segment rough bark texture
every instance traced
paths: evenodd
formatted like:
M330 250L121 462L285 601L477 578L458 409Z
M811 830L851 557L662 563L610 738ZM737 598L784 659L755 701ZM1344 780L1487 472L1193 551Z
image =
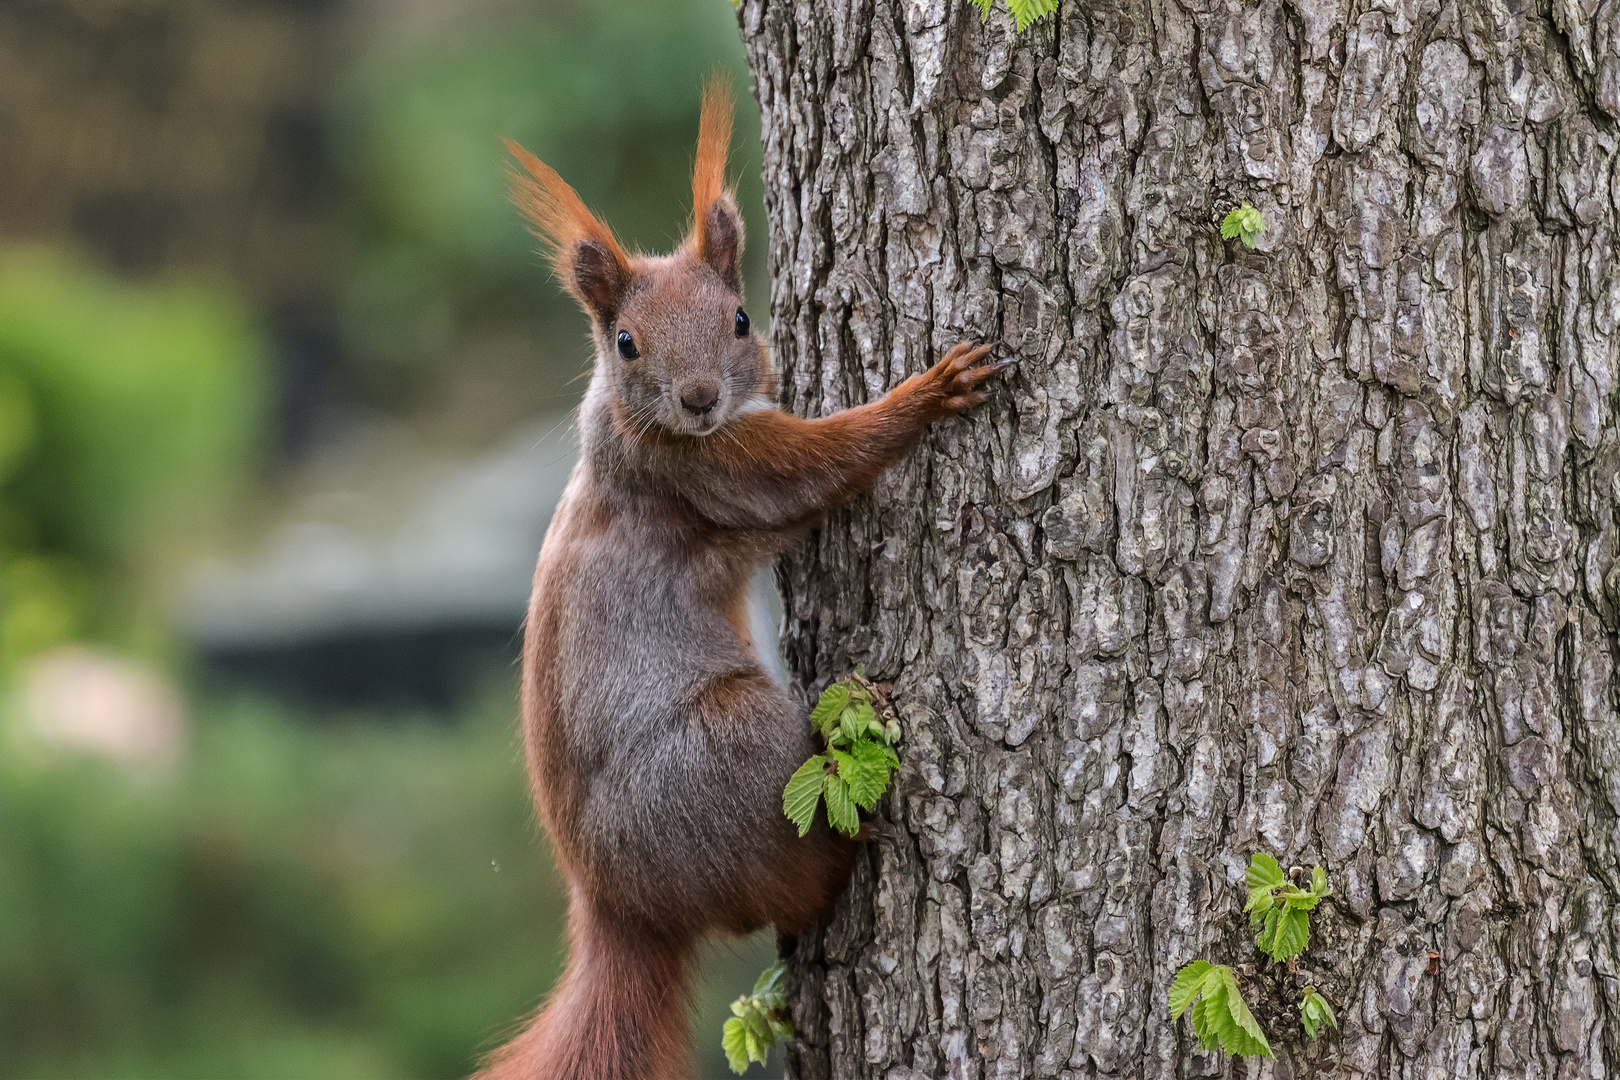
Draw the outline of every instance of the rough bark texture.
M845 674L856 661L895 685L909 728L904 772L882 810L895 839L871 849L836 920L794 953L797 1077L1202 1076L1231 1069L1170 1023L1164 995L1175 969L1198 956L1236 964L1257 959L1240 911L1242 870L1253 850L1327 869L1337 893L1301 965L1338 1010L1343 1031L1310 1048L1254 978L1279 1060L1250 1075L1597 1077L1620 1059L1617 652L1620 623L1620 430L1615 413L1617 283L1611 174L1620 105L1620 4L1612 0L1086 0L1016 37L1001 10L985 25L963 0L745 0L740 14L764 118L776 346L791 408L814 415L872 398L966 335L1000 342L1023 363L994 402L967 419L945 421L870 501L834 517L783 570L789 668L808 687ZM1262 209L1269 228L1255 253L1220 240L1215 223L1242 197Z

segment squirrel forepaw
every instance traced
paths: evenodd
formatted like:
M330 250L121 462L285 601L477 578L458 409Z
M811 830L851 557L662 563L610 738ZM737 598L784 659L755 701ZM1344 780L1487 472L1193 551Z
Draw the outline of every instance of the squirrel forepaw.
M941 380L941 407L947 411L962 412L983 403L989 396L989 389L980 385L993 376L1005 371L1016 363L1016 359L985 362L993 346L962 342L953 347L934 369Z

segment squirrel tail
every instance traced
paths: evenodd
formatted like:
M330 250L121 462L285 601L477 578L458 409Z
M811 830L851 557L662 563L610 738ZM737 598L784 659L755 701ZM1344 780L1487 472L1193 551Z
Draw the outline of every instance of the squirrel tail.
M680 1078L692 1076L688 1028L691 999L691 942L671 939L612 918L576 893L570 910L571 959L556 989L524 1031L488 1057L474 1080L644 1080L648 1078Z

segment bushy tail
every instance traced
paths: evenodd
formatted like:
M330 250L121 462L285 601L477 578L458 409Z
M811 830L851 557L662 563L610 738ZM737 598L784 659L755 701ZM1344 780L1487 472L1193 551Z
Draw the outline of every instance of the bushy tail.
M555 991L524 1032L490 1055L475 1080L677 1080L692 1076L688 1027L691 994L689 970L690 942L669 940L604 916L576 894L570 910L571 959Z

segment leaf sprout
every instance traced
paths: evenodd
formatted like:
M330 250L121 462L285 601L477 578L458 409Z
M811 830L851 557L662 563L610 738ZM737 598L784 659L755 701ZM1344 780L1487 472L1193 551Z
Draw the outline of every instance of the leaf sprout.
M1205 1051L1218 1048L1232 1055L1274 1057L1266 1036L1243 997L1238 977L1232 968L1199 959L1179 970L1167 994L1173 1022L1189 1011L1194 1033ZM1245 909L1252 925L1260 928L1255 945L1274 962L1290 961L1304 951L1309 942L1309 914L1330 892L1325 871L1319 866L1312 870L1309 887L1296 884L1271 855L1255 852L1245 874L1248 897ZM1337 1028L1336 1016L1327 1000L1311 985L1303 990L1300 1005L1301 1022L1307 1036L1314 1039L1323 1024Z
M1244 200L1239 207L1228 213L1222 221L1220 232L1223 240L1238 239L1248 248L1254 249L1256 245L1256 238L1265 231L1266 227L1264 219L1260 211L1251 205L1248 200Z
M880 691L858 671L853 677L829 685L809 714L812 729L824 739L827 752L812 756L791 776L783 792L783 812L797 826L801 837L809 832L818 804L824 801L830 826L851 837L860 830L859 810L873 810L888 787L890 775L900 762L892 747L901 734L896 720L880 718L878 710L882 703Z
M1058 7L1058 0L1006 0L1007 9L1014 18L1017 32L1021 33L1034 22L1056 11ZM980 10L983 21L988 21L993 5L993 0L973 0Z
M765 1063L768 1050L780 1040L792 1038L795 1030L786 1015L785 980L785 963L779 959L761 973L751 993L739 997L730 1007L734 1015L723 1025L722 1046L732 1071L739 1074L746 1072L750 1062Z

